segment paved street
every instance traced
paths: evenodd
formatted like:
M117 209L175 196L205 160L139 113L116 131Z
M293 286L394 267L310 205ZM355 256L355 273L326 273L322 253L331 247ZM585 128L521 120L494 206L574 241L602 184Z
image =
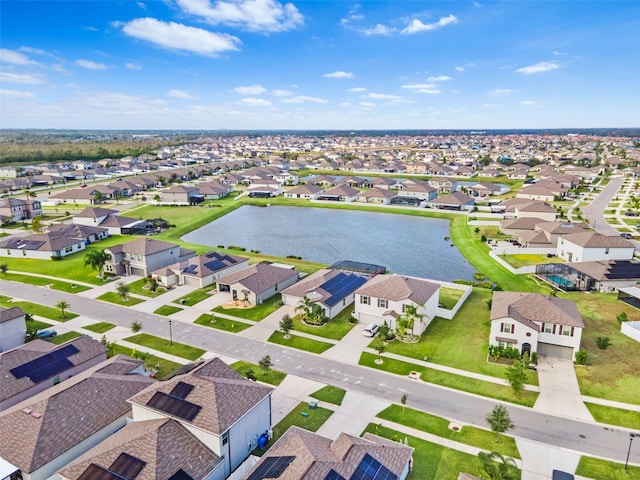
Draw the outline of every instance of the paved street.
M318 382L342 387L386 401L398 402L403 392L409 395L408 405L465 423L486 426L485 416L498 402L438 386L414 381L394 375L340 362L335 360L258 341L192 324L173 321L173 340L189 344L226 356L255 362L268 353L274 362L274 368ZM620 429L576 421L512 405L507 405L516 427L512 433L520 437L623 462L626 456L628 444L628 430ZM144 312L136 311L117 305L38 287L25 288L24 284L1 280L1 289L3 294L51 306L61 299L68 300L73 312L128 328L133 320L143 321L145 332L167 338L169 334L168 319ZM640 464L640 449L632 449L630 462Z
M623 178L610 178L609 184L604 188L591 204L582 209L585 220L598 232L605 235L618 235L618 231L608 224L604 217L604 212L613 198L618 195L618 191L624 180Z

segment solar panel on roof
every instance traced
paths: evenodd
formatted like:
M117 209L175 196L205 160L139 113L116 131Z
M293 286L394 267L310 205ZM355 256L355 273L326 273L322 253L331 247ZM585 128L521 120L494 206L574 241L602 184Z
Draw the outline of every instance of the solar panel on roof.
M93 463L92 462L78 478L78 480L122 480L122 478L115 474Z
M216 271L223 268L227 266L221 259L217 259L210 262L207 262L205 265L207 268L213 271Z
M109 468L108 470L125 479L132 480L136 478L139 473L143 470L147 463L139 459L124 452L122 452Z
M325 476L324 480L345 480L345 478L343 477L332 469L331 469L327 475Z
M334 306L340 301L348 295L354 292L358 288L366 282L366 279L360 276L340 273L320 286L331 295L325 302L328 306Z
M169 414L183 419L188 421L192 421L197 416L201 409L201 407L185 400L178 398L162 392L156 392L147 403L146 405L157 409Z
M258 480L279 478L296 457L294 456L278 456L274 457L269 457L262 460L254 472L249 476L247 480Z
M186 382L179 381L174 387L169 394L170 395L183 400L187 397L190 392L195 388L193 385L185 383Z
M389 470L383 465L367 453L363 458L353 474L351 475L350 480L397 480L397 476Z
M197 270L197 266L195 265L190 265L182 271L184 272L182 273L193 273Z
M27 377L34 383L39 383L73 367L75 365L67 358L80 352L75 345L67 345L63 347L10 370L10 373L17 379Z
M174 473L168 480L193 480L193 478L182 469L180 469Z

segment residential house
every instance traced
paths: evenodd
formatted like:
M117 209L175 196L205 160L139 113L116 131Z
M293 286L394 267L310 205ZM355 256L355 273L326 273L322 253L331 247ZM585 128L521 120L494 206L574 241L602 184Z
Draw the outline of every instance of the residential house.
M500 207L504 207L505 218L514 217L519 219L522 218L537 218L546 221L555 221L557 216L557 211L553 206L541 201L519 198L513 198L511 199L503 200L499 205Z
M88 207L81 212L73 216L72 222L77 225L98 226L107 230L108 234L112 235L133 234L141 234L146 232L147 228L147 222L143 220L129 217L121 216L119 211L100 207Z
M213 284L222 277L238 271L248 267L249 258L211 251L202 255L196 256L168 266L152 272L152 276L157 279L160 284L166 286L172 286L178 284L190 285L202 288Z
M581 337L584 323L574 301L534 293L512 292L505 292L495 291L493 295L490 314L491 326L489 343L493 346L500 346L519 349L520 354L537 352L538 354L569 359L574 359L576 351L580 348Z
M12 222L15 222L34 218L42 215L42 209L40 201L34 200L24 200L14 197L0 198L0 217L5 217L10 218Z
M231 185L219 182L208 182L200 183L198 186L200 194L206 199L220 199L225 197L231 194L234 189Z
M21 308L17 307L8 308L0 307L0 353L18 347L24 343L26 335L26 326L24 312ZM0 411L3 411L2 398L6 387L4 379L3 386L0 390ZM0 371L4 368L5 364L1 361L3 357L0 355ZM2 375L3 379L6 377Z
M351 273L328 269L322 269L312 274L282 291L282 301L284 305L298 306L306 296L311 302L320 306L327 318L332 319L348 306L354 302L355 296L355 291L367 281L365 277Z
M81 239L85 242L86 245L105 239L109 236L109 231L105 228L84 225L70 224L52 224L49 228L48 233L74 238Z
M242 479L253 480L273 478L282 478L282 480L299 480L322 479L326 480L367 479L405 480L411 471L413 448L396 441L389 440L367 432L361 438L342 432L334 441L296 426L291 426L260 459L258 463ZM279 474L268 474L277 469Z
M111 256L104 266L104 271L114 275L134 275L149 276L155 270L186 260L195 256L195 251L185 249L176 244L147 238L138 238L127 243L106 248L105 252Z
M440 285L427 280L393 274L394 275L377 275L355 291L355 310L353 316L361 323L382 325L385 321L394 330L401 326L398 320L407 319L407 307L412 307L416 312L412 332L420 336L437 314Z
M477 197L484 197L494 195L498 195L502 193L502 189L500 186L493 183L484 182L480 182L465 188L464 191L472 196Z
M392 199L397 196L397 192L393 190L385 189L376 187L369 190L364 191L360 192L357 198L358 201L368 203L374 203L386 205L390 204Z
M318 196L318 200L333 201L351 202L355 200L359 195L360 191L348 185L345 184L325 191L320 195Z
M271 431L271 400L272 388L246 379L228 366L220 358L214 358L187 373L153 385L129 399L132 406L134 423L144 421L173 419L205 446L223 460L224 479L241 464L258 445L258 437Z
M563 291L597 291L607 293L613 292L628 288L635 288L640 281L640 263L633 260L604 260L600 261L548 264L543 264L536 266L536 276Z
M437 189L433 187L428 183L420 180L408 180L398 184L393 188L398 188L398 197L412 198L429 201L435 199L437 196Z
M322 187L311 183L306 184L297 186L289 190L284 192L284 198L293 198L313 200L317 199L319 195L323 193L324 191Z
M442 177L440 178L432 178L428 180L428 184L432 187L436 189L438 194L443 193L450 193L455 192L458 188L458 181L447 177Z
M86 246L86 240L82 237L68 236L65 231L59 232L52 231L40 234L32 234L25 237L10 237L4 241L0 241L0 256L7 257L45 259L49 259L53 257L63 257L84 250Z
M180 184L174 185L159 192L160 199L159 204L184 205L190 205L197 201L196 199L201 198L201 195L198 187L189 185Z
M237 300L245 301L255 305L260 304L269 298L297 282L299 278L298 272L291 268L264 263L257 263L237 272L225 276L217 280L218 290L230 292L234 301Z
M49 199L60 200L65 203L82 204L80 205L89 204L87 205L102 203L105 201L105 197L95 196L96 191L86 188L74 188L76 189L71 189L51 195Z
M464 211L462 210L472 211L475 206L475 200L462 192L456 192L436 198L426 203L430 208L434 208L447 210Z
M557 256L568 262L584 262L606 260L631 260L636 252L633 243L625 239L618 236L609 236L598 233L594 231L584 231L565 235L559 238L557 249Z
M156 381L145 374L143 362L118 355L106 361L40 393L0 413L0 455L4 475L27 480L44 480L49 478L57 471L123 427L131 411L128 399ZM30 376L41 369L42 363L25 366L25 373Z
M2 379L2 387L0 391L0 411L4 411L17 404L106 360L107 356L107 348L98 341L84 335L73 339L60 345L38 339L24 344L25 336L24 314L22 312L22 325L20 329L20 344L15 348L0 354L0 374ZM46 368L38 369L38 367L46 364ZM0 310L0 315L4 316L5 312Z

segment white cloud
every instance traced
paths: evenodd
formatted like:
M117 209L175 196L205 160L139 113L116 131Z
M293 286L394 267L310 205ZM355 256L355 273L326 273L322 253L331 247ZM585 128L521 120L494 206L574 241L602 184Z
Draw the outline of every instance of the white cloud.
M136 2L136 4L137 4L140 9L141 7L141 9L146 11L147 9L147 5L145 3L141 2Z
M428 78L427 80L430 82L439 82L451 80L451 77L443 75L439 76L433 76Z
M107 65L89 60L79 59L74 62L76 65L86 69L95 71L104 70L108 69Z
M141 70L143 69L142 65L136 63L130 62L129 62L125 64L125 68L132 70Z
M292 3L282 4L274 0L235 0L210 2L210 0L177 0L178 5L187 13L204 17L207 22L215 25L219 24L242 28L255 32L277 32L295 29L304 24L304 17Z
M341 105L340 106L346 107L350 107L354 105L350 102L343 102L339 104Z
M537 102L529 100L524 100L518 103L521 105L526 106L536 106L537 104Z
M19 65L35 65L38 63L27 56L21 53L8 49L2 48L0 51L0 63Z
M510 89L494 89L490 94L491 96L498 97L503 96L507 96L511 95L514 91Z
M37 76L32 75L28 74L18 74L7 72L0 72L0 81L8 83L31 84L40 84L44 83L44 80Z
M484 108L494 108L498 106L496 104L492 104L488 103L489 104L482 104L481 106Z
M294 95L294 92L289 90L283 89L275 89L271 92L273 96L282 97L288 97Z
M125 34L132 37L148 41L158 46L173 50L184 51L205 56L215 56L221 52L238 50L238 44L242 43L238 38L228 34L213 32L173 22L164 22L148 17L133 20L124 24L121 28Z
M536 64L524 67L517 69L516 72L520 73L529 74L533 74L540 73L560 68L559 64L555 62L540 62Z
M236 104L244 106L260 106L258 107L266 106L270 106L273 104L268 100L263 99L259 98L247 97L236 102Z
M381 24L377 24L373 27L367 28L363 28L359 29L359 32L367 36L372 36L377 35L384 36L388 36L396 32L396 28L391 27Z
M401 100L402 98L401 96L389 94L372 93L368 93L368 98L370 98L378 100Z
M71 73L61 64L55 64L51 66L51 70L54 72L60 73L65 75L69 75Z
M354 93L363 92L367 91L367 88L361 87L356 87L348 90L346 91Z
M260 95L266 92L267 90L266 88L258 84L247 86L243 86L235 87L233 90L237 93L244 96L251 96Z
M372 108L376 106L376 104L372 102L360 102L359 104L364 107L367 108Z
M322 75L326 78L341 79L350 79L354 78L354 74L350 72L340 71L336 71Z
M465 70L464 67L456 66L458 67L455 67L456 72L463 72Z
M53 55L44 50L26 46L23 46L18 49L21 53L22 52L39 55L53 56Z
M166 93L167 96L180 99L196 99L199 98L186 92L181 90L173 89Z
M281 101L284 103L316 103L318 104L327 103L327 101L321 98L301 95L290 98L287 98Z
M417 93L430 94L439 94L442 92L433 84L419 84L412 83L408 84L401 85L401 88L410 90Z
M418 33L424 31L430 31L435 30L448 25L458 23L458 19L455 15L451 14L447 16L441 18L436 22L426 24L422 22L418 19L414 19L406 28L401 31L402 34L413 34Z
M26 91L11 90L5 89L0 89L0 95L9 97L20 98L32 98L35 96L32 92Z

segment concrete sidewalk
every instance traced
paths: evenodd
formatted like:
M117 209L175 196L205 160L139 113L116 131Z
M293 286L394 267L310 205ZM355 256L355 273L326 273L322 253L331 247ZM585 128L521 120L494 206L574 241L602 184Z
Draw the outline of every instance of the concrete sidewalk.
M340 407L330 406L323 402L321 406L329 408L333 407L335 410L333 414L320 428L317 433L331 439L336 439L341 432L349 433L355 436L360 436L368 424L375 421L376 416L380 411L389 406L389 402L377 398L347 390L346 394Z

